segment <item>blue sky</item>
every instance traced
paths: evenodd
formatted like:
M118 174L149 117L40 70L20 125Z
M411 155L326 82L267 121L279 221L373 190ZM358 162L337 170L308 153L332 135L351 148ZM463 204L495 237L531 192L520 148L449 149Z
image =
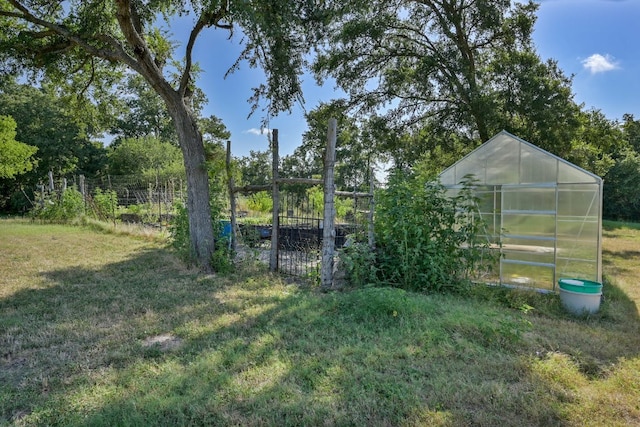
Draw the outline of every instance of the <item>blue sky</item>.
M573 75L573 90L576 102L583 104L585 109L599 109L610 119L621 119L623 114L630 113L640 120L640 0L542 0L540 4L533 40L542 59L554 58L566 75ZM194 57L204 70L198 83L208 96L209 102L204 112L207 116L213 114L221 118L232 134L232 151L234 156L247 156L250 150L265 151L268 147L267 136L259 133L263 112L259 111L247 119L250 109L247 99L251 96L251 88L263 81L262 72L242 64L240 70L224 79L225 71L232 65L240 50L239 36L227 41L228 34L220 30L210 30L202 35L195 48ZM301 142L301 135L306 129L303 107L296 106L291 114L283 113L276 117L269 118L268 128L278 128L281 155L290 154ZM331 84L319 88L311 76L304 76L305 110L311 110L321 103L342 96L335 92ZM176 26L171 31L179 37Z

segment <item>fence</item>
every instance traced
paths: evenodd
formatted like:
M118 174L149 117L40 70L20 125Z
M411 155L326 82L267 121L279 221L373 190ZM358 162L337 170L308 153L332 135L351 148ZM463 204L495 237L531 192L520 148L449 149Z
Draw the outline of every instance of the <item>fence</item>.
M105 175L100 177L88 179L81 175L57 178L49 171L48 185L40 184L38 190L43 195L63 191L68 187L74 187L82 194L86 210L95 210L95 199L98 194L114 194L114 199L112 205L111 212L100 213L110 219L119 218L125 222L165 222L171 215L174 203L178 201L184 201L186 197L186 190L184 180L179 177L152 177L125 175Z
M271 225L269 263L271 270L298 276L308 276L319 275L322 287L327 288L333 286L334 249L344 246L347 236L366 232L368 243L373 247L373 176L371 172L370 193L344 192L334 191L333 172L335 160L336 120L331 118L329 127L323 180L300 178L279 178L278 129L273 130L271 145L272 151L272 183L268 185L250 185L235 188L231 172L230 142L227 143L227 167L231 212L232 246L236 249L238 228L236 210L236 194L271 190L273 200L272 221ZM280 193L282 184L322 185L323 189L322 202L308 199L294 199L294 194ZM342 215L343 222L336 224L336 197L353 198L353 207L350 216ZM360 202L365 199L365 208ZM323 204L319 206L314 203Z

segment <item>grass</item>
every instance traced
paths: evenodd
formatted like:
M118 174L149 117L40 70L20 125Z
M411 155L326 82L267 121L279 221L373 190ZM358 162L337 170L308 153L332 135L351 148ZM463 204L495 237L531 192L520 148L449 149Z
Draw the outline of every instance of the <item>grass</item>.
M326 294L287 282L256 265L244 264L230 276L203 275L182 265L159 239L125 236L93 229L33 224L1 220L0 233L0 425L136 425L383 425L488 426L557 425L574 426L629 425L640 424L640 323L637 306L640 299L635 281L640 272L637 257L640 229L608 223L604 231L606 299L599 314L579 319L563 313L557 297L480 286L467 295L421 295L388 288L371 288Z

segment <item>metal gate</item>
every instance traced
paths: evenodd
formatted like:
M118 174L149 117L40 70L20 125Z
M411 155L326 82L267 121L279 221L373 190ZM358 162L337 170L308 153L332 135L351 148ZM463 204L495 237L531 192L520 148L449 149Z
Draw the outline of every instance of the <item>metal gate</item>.
M307 193L287 192L282 194L279 215L278 244L278 271L284 274L299 277L312 279L318 277L321 259L321 252L323 236L323 203L321 198L314 198ZM365 222L357 220L363 210L357 208L362 204L355 200L353 204L353 210L349 212L335 224L335 247L340 248L345 246L351 237L366 229Z

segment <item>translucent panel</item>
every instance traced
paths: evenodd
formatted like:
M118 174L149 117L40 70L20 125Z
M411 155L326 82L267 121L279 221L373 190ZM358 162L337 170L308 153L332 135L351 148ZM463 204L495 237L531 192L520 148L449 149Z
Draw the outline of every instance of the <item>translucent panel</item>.
M555 255L553 247L549 248L541 246L527 245L521 245L503 244L503 260L510 261L521 261L534 263L551 264L555 264Z
M574 165L505 132L501 132L441 174L441 182L446 185L456 185L467 174L472 174L478 178L481 184L495 184L548 183L552 182L565 183L587 183L598 184L602 182L600 178Z
M542 188L510 187L503 190L503 199L502 208L503 212L508 211L537 211L556 212L556 193L554 187Z
M541 237L555 237L555 215L534 215L526 214L512 215L503 213L502 218L502 225L503 233L510 235L530 236Z
M563 242L565 241L569 243L582 241L593 246L596 246L599 235L599 224L597 219L581 218L577 218L574 220L565 220L559 219L557 225L557 233L558 241Z
M585 171L567 162L559 162L558 179L558 183L595 183L602 182L600 178Z
M559 257L591 261L596 261L598 258L598 252L597 239L559 239L557 243L557 251Z
M527 265L511 263L503 260L501 263L501 281L504 284L550 290L554 289L554 270L550 267Z
M500 202L500 194L494 191L492 186L490 191L485 186L484 190L475 192L475 196L478 198L477 203L479 213L484 224L482 233L485 234L489 242L495 243L499 241L501 222L498 206Z
M598 217L600 210L600 198L599 196L600 186L596 184L584 184L570 185L564 184L559 186L558 203L558 212L560 216L574 216L583 217L588 216L594 218Z
M558 161L554 157L547 155L543 152L534 149L523 144L521 147L521 158L520 183L524 184L537 183L557 183L557 165Z
M552 237L513 237L510 235L504 235L502 239L503 251L524 251L536 253L553 253L555 250L556 240Z
M598 275L598 268L597 261L586 261L571 259L565 259L559 258L557 266L557 275L558 279L565 278L576 278L597 281L599 280Z
M456 164L455 173L455 184L459 184L465 176L470 175L481 182L484 182L485 165L479 162L480 159L470 159L457 165Z
M446 186L456 185L457 183L455 178L455 174L456 166L454 165L454 166L450 167L440 174L439 178L441 183Z

